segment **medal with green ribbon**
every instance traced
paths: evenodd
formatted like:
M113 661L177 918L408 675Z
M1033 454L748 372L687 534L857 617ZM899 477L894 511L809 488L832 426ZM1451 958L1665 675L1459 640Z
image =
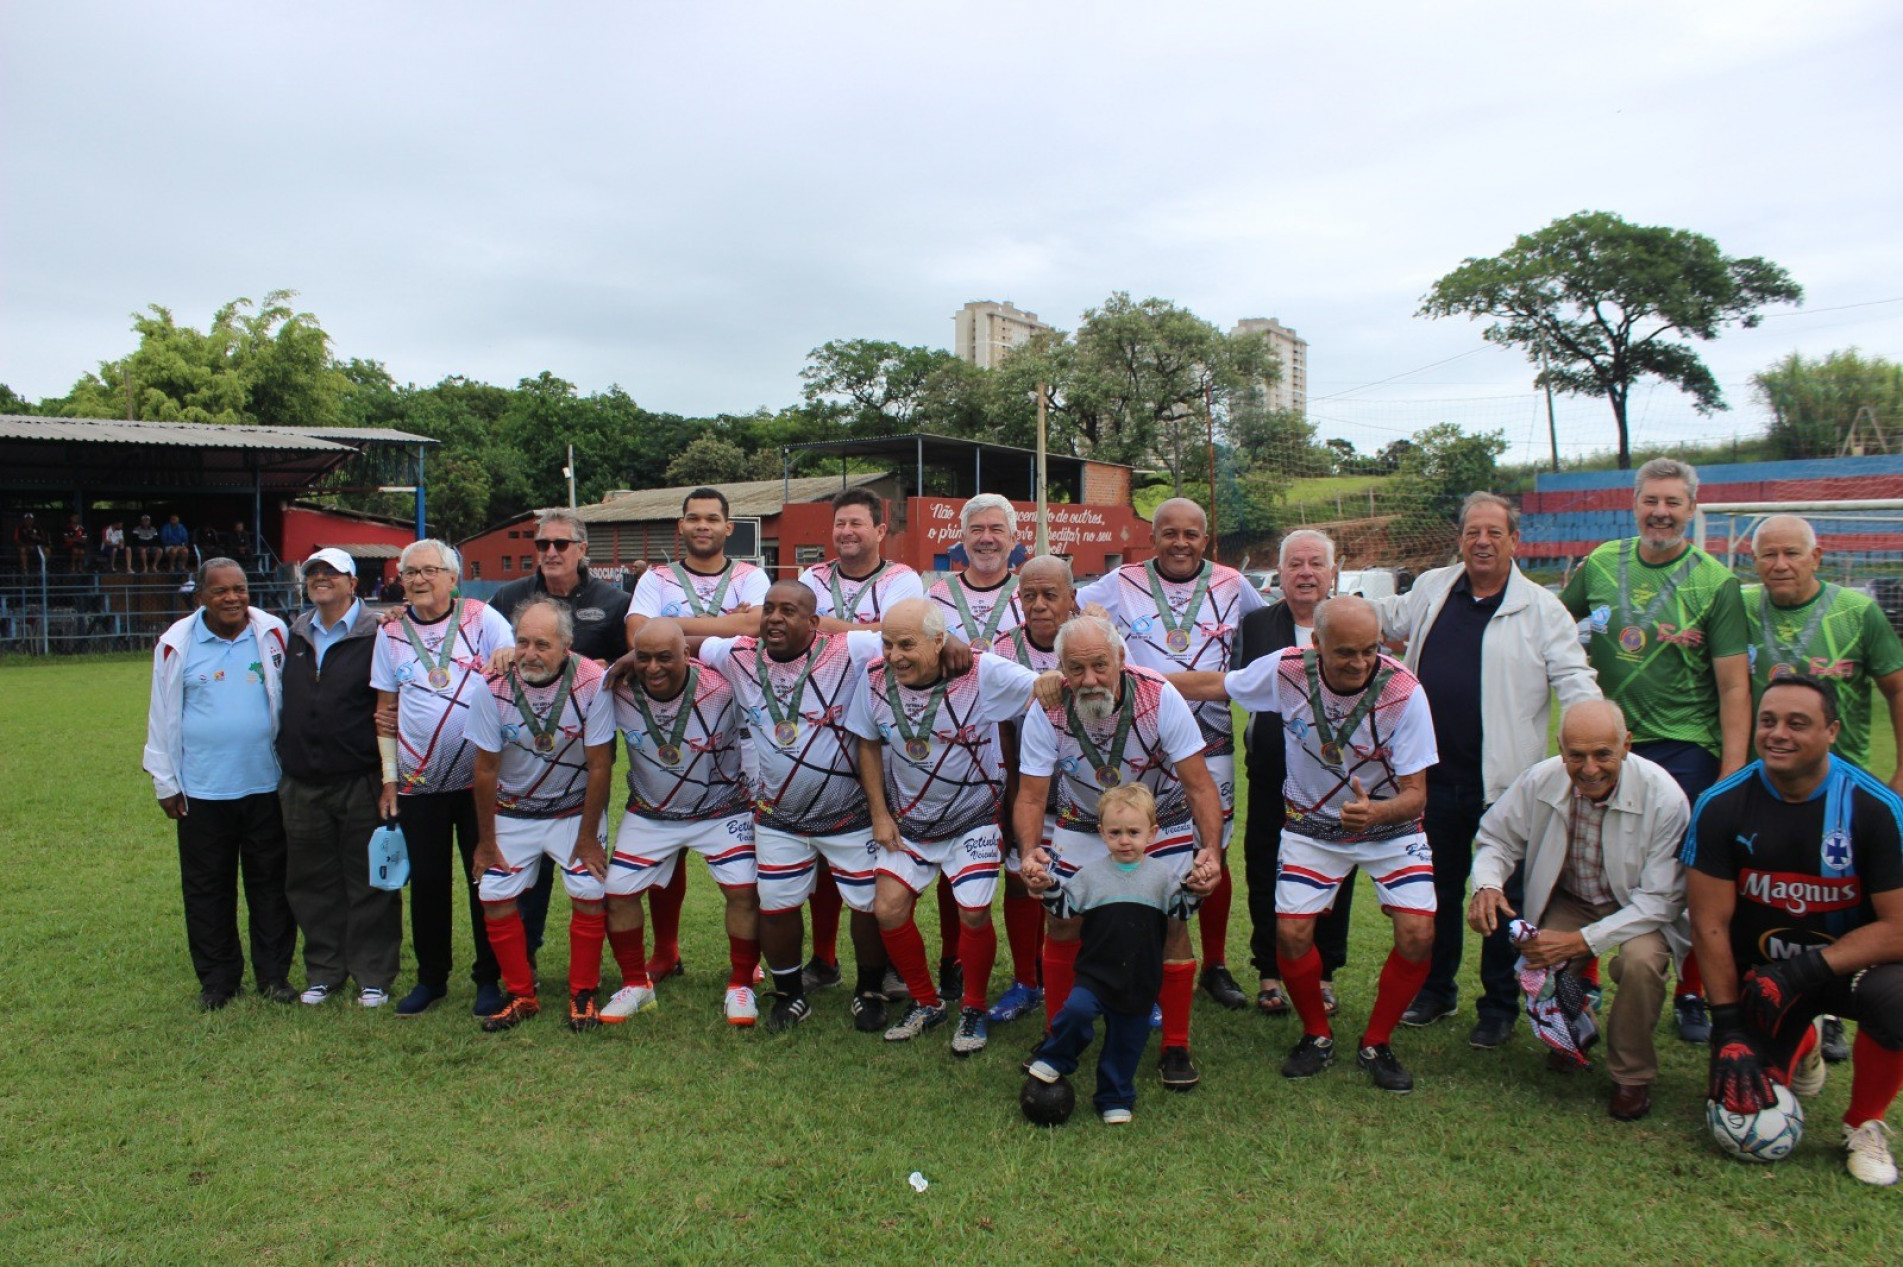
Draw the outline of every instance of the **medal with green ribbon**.
M1778 637L1768 590L1761 591L1758 611L1763 640L1762 652L1773 659L1768 672L1771 681L1801 673L1809 658L1810 645L1816 637L1840 587L1825 582L1813 602L1813 610L1795 640L1788 642Z
M711 597L703 604L691 580L695 575L679 562L670 563L670 568L684 594L685 601L689 611L695 617L712 617L721 615L725 597L734 573L734 564L730 560L721 573L718 584Z
M682 693L678 696L679 706L671 730L664 733L649 706L646 690L636 682L631 693L641 714L648 733L656 747L656 756L661 764L672 767L680 763L682 756L681 746L693 708L698 676L698 666L690 664Z
M559 688L551 706L544 715L538 716L529 703L521 679L512 665L509 674L514 703L533 739L533 748L540 753L547 754L553 751L560 720L569 698L573 682L575 662L571 656L564 665Z
M1643 611L1635 615L1632 605L1630 577L1633 541L1625 538L1619 544L1617 576L1618 596L1618 617L1621 627L1617 636L1618 645L1627 653L1635 655L1644 649L1649 628L1675 593L1677 587L1690 573L1698 559L1696 548L1688 548L1683 561L1666 579Z
M452 621L441 644L439 656L432 657L407 611L401 618L405 635L419 662L428 667L427 679L431 689L442 690L450 684L451 676L450 670L454 662L454 651L459 629L457 624ZM452 606L451 615L456 612Z
M1167 599L1156 561L1152 559L1144 564L1158 621L1166 632L1165 645L1172 654L1181 654L1188 651L1191 645L1190 630L1194 627L1213 575L1213 565L1207 561L1203 562L1190 598L1180 618L1175 616Z
M887 701L893 715L893 724L903 741L906 757L917 763L923 763L930 754L930 745L936 715L945 697L950 680L943 678L931 689L928 701L914 729L908 719L896 675L888 664L885 672Z
M1345 744L1350 741L1354 731L1373 710L1386 683L1393 675L1393 670L1386 666L1380 667L1362 692L1360 700L1339 725L1330 724L1325 709L1323 687L1319 670L1319 655L1314 649L1303 650L1302 656L1309 692L1314 727L1320 742L1320 755L1323 763L1338 768L1342 768Z
M833 604L832 617L845 621L854 621L858 615L858 606L866 594L872 590L873 582L886 566L886 561L882 559L878 565L861 583L860 588L854 592L851 603L847 603L840 585L841 564L835 563L829 572L829 587Z
M1134 718L1136 692L1127 681L1120 681L1123 699L1108 755L1096 748L1076 710L1074 696L1066 695L1066 710L1070 732L1077 742L1084 759L1093 767L1099 787L1106 790L1120 784L1122 755Z
M816 662L820 648L819 640L815 639L792 687L787 704L783 711L771 682L769 658L763 647L757 650L756 670L765 709L774 723L773 738L782 747L790 746L798 739L799 729L800 705L806 683Z
M972 614L965 595L965 586L958 576L948 578L947 586L952 596L964 629L969 637L969 647L974 655L990 651L997 636L997 631L1011 603L1018 581L1016 575L1009 575L997 593L997 600L981 627Z

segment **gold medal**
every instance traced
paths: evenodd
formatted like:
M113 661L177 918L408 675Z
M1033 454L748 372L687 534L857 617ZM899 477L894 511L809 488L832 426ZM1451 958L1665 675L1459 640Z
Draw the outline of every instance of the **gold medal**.
M1338 767L1342 764L1343 752L1341 744L1330 742L1321 745L1320 754L1323 762L1329 765Z
M554 734L549 731L535 735L534 744L536 751L545 754L552 752L555 746Z
M1122 779L1121 773L1118 767L1114 765L1104 765L1097 768L1095 772L1100 788L1107 789L1114 787L1121 783Z
M1643 650L1646 643L1646 635L1643 629L1635 625L1630 625L1621 629L1618 638L1619 645L1626 653L1637 654Z
M681 750L673 744L667 744L659 747L656 753L658 759L663 765L672 766L679 765L681 758Z
M795 720L787 719L776 723L773 731L775 742L782 746L790 746L795 742L798 736L798 724Z
M906 740L905 745L906 755L915 762L923 762L930 755L930 746L928 740L923 737L914 737Z
M1166 645L1171 652L1179 654L1187 651L1190 647L1191 639L1187 631L1181 628L1170 631L1166 639Z
M450 674L446 668L439 666L430 668L428 675L428 681L431 687L438 690L446 688L450 682Z

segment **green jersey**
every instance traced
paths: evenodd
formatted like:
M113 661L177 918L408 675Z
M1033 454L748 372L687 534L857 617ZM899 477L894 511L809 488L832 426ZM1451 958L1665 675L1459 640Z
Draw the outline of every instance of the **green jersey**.
M1605 698L1621 704L1634 742L1676 741L1699 744L1714 755L1723 755L1714 659L1748 654L1750 640L1738 580L1725 566L1694 545L1663 566L1645 563L1634 538L1600 544L1571 578L1560 597L1570 613L1589 622L1587 654Z
M1774 679L1800 673L1831 682L1837 694L1842 726L1834 753L1867 768L1869 761L1873 681L1903 668L1903 645L1875 600L1858 591L1826 583L1812 599L1787 609L1772 603L1762 585L1745 586L1741 592L1752 641L1750 652L1754 701Z

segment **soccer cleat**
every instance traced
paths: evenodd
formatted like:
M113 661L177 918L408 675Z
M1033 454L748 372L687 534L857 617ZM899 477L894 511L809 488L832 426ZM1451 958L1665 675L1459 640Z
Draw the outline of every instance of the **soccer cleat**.
M1847 1155L1847 1169L1852 1176L1863 1182L1878 1186L1891 1186L1898 1182L1898 1171L1888 1143L1891 1131L1881 1119L1871 1119L1854 1128L1846 1125L1844 1129L1844 1145Z
M1397 1094L1407 1094L1415 1088L1413 1078L1395 1056L1388 1043L1360 1047L1357 1053L1357 1066L1370 1074L1371 1080L1378 1089Z
M299 1002L301 994L284 979L260 984L259 993L271 1001L282 1004L293 1004Z
M986 1047L988 1039L987 1015L982 1008L963 1008L960 1013L959 1025L951 1041L951 1049L954 1055L963 1057L982 1050Z
M684 975L684 963L677 953L672 959L664 959L658 954L644 965L651 981L656 983L668 977Z
M890 1000L910 997L910 991L901 974L889 966L885 971L881 992Z
M803 996L794 996L783 994L775 994L766 1025L769 1032L785 1032L807 1019L811 1011L811 1006Z
M481 1020L480 1027L483 1032L492 1033L506 1031L539 1014L540 1009L538 997L531 995L522 996L508 995L503 1005L497 1011Z
M1200 1081L1200 1076L1187 1047L1173 1046L1162 1049L1159 1065L1162 1084L1168 1091L1185 1092L1192 1090Z
M1249 1005L1249 1000L1226 966L1220 963L1205 968L1200 975L1200 988L1220 1005L1229 1010L1241 1010Z
M1455 1016L1458 1011L1457 1001L1422 994L1417 996L1401 1016L1401 1023L1406 1026L1417 1028L1429 1026L1440 1020Z
M1705 1000L1697 995L1688 994L1678 996L1674 1001L1674 1016L1679 1037L1686 1042L1700 1044L1710 1042L1711 1026Z
M315 1006L320 1005L327 1001L333 990L332 986L325 984L312 984L305 989L299 997L299 1001L306 1005Z
M1332 1064L1335 1054L1333 1039L1305 1033L1281 1065L1281 1073L1284 1078L1295 1080L1304 1079L1318 1075Z
M868 992L855 996L849 1007L855 1029L862 1033L878 1033L886 1029L888 1018L887 1000L885 996Z
M1823 1058L1826 1062L1834 1064L1846 1062L1850 1057L1850 1050L1842 1020L1834 1016L1825 1016L1820 1047Z
M938 981L938 989L941 1000L956 1000L962 997L963 991L964 976L962 963L955 959L941 959Z
M802 983L804 990L811 991L839 986L842 979L840 970L837 964L829 964L814 955L802 969Z
M885 1031L884 1038L886 1042L898 1042L909 1041L942 1024L949 1018L945 1005L927 1006L914 1002L897 1023Z
M472 1009L472 1014L481 1017L489 1016L500 1010L506 1004L507 994L497 982L483 982L477 984L475 1000Z
M658 1004L653 986L625 985L613 994L607 1004L601 1007L599 1016L602 1021L611 1024L623 1023L638 1013L655 1008Z
M752 1027L758 1019L758 1008L754 992L749 986L731 986L726 989L724 1007L726 1019L730 1026Z
M1042 1005L1044 992L1039 988L1014 981L992 1006L987 1013L987 1019L993 1023L1007 1023Z
M1063 1076L1056 1068L1043 1060L1034 1059L1027 1062L1023 1067L1023 1072L1028 1076L1046 1084L1054 1084Z
M1813 1043L1805 1055L1792 1065L1789 1076L1789 1089L1795 1095L1806 1099L1816 1097L1824 1088L1828 1073L1823 1057L1820 1044Z
M597 1008L596 989L576 990L571 996L567 1025L570 1030L578 1033L600 1028L601 1017Z
M396 1006L396 1015L400 1018L411 1018L419 1016L444 998L447 992L444 987L418 983Z
M1475 1025L1469 1036L1469 1045L1479 1050L1493 1050L1506 1043L1512 1033L1513 1021L1509 1018L1483 1016Z
M360 1007L368 1009L381 1008L388 1000L389 996L386 990L375 987L365 987L359 992L358 1003Z
M1111 1108L1103 1110L1101 1119L1105 1125L1123 1125L1130 1124L1133 1118L1132 1110L1126 1108Z

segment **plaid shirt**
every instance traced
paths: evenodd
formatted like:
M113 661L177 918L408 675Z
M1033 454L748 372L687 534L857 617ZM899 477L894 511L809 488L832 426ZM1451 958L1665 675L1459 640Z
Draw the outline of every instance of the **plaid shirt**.
M1610 797L1597 803L1575 790L1572 794L1568 835L1568 852L1556 885L1585 903L1599 905L1615 903L1616 899L1607 882L1602 840L1604 822Z

